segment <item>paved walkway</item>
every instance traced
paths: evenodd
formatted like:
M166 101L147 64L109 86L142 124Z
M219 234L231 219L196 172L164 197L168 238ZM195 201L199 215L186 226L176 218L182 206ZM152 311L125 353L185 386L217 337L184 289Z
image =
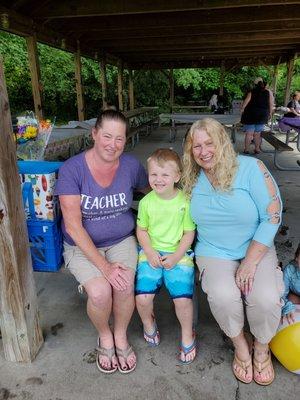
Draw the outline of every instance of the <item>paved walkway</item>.
M231 373L231 365L233 353L229 343L223 336L211 315L204 295L198 290L200 301L198 331L199 350L197 358L191 366L180 366L176 359L179 343L179 325L175 317L173 307L165 292L156 301L156 315L162 338L161 345L155 349L147 347L142 338L142 328L138 315L134 315L129 332L130 341L138 354L138 365L136 371L128 376L117 373L111 376L102 374L96 369L95 358L96 333L85 313L85 296L78 295L76 281L63 269L60 273L35 273L42 325L45 338L45 343L34 362L26 365L16 364L5 361L0 339L0 400L8 399L23 400L93 400L98 399L155 400L159 399L170 400L249 400L285 400L299 400L300 386L300 376L289 373L275 360L276 381L269 387L261 387L253 383L246 385L238 382ZM293 254L291 246L295 247L300 237L299 210L300 188L300 172L274 172L270 155L260 156L271 170L280 187L284 202L283 224L290 229L285 229L286 234L277 236L277 245L280 260L285 263ZM151 152L158 147L171 147L180 152L184 129L180 129L175 143L168 143L168 130L163 128L146 138L142 137L140 142L132 151L143 163ZM238 135L237 148L241 148L242 135Z

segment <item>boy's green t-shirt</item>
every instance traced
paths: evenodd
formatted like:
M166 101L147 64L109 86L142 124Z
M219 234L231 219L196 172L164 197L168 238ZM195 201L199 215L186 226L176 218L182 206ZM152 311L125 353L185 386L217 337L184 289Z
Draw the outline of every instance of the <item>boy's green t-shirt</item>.
M161 198L153 191L147 194L139 203L137 222L138 226L143 229L146 229L151 240L152 247L157 250L169 252L175 252L185 231L193 231L195 227L190 215L190 205L188 200L185 196L182 191L179 190L177 195L173 199L167 200Z

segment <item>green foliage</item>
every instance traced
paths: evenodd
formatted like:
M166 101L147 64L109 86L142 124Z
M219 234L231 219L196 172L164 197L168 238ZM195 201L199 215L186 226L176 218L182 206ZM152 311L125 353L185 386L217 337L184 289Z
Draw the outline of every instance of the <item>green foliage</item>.
M58 121L65 121L77 119L76 90L74 66L74 56L70 53L38 43L38 50L41 73L43 104L46 118L56 116ZM34 110L26 42L24 38L0 31L0 53L4 60L5 74L12 114L19 114L26 110ZM213 93L218 92L220 77L220 68L208 68L206 69L180 69L174 70L174 85L175 103L185 105L189 102L203 101L207 103ZM169 86L168 71L145 71L141 70L134 73L134 86L136 106L159 106L161 111L169 111ZM251 87L255 77L261 76L271 84L271 70L263 67L244 67L226 72L224 83L224 100L229 106L233 98L242 99ZM98 62L82 57L82 79L87 118L96 117L102 105L102 93L100 79L100 70ZM109 65L107 69L107 102L118 106L117 91L117 68ZM277 105L283 105L286 80L286 65L282 64L279 68L276 101ZM300 89L300 58L295 63L295 69L290 92ZM128 73L125 69L123 95L125 100L128 105Z

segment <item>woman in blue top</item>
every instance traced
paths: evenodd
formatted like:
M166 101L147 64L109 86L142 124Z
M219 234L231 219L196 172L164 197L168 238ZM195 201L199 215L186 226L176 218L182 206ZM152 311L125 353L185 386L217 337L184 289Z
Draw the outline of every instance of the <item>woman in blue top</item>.
M187 137L183 160L183 189L191 198L191 215L197 226L196 260L200 273L203 291L207 293L209 305L214 316L221 328L232 341L235 348L235 356L232 364L234 376L245 383L249 383L254 379L258 384L267 385L273 381L274 375L268 344L276 332L281 317L281 305L280 298L283 291L282 273L278 266L273 240L281 219L281 202L278 188L269 172L261 161L249 157L236 155L225 128L213 118L206 118L193 124ZM252 335L254 339L254 354L252 363L251 350L244 336L244 305Z

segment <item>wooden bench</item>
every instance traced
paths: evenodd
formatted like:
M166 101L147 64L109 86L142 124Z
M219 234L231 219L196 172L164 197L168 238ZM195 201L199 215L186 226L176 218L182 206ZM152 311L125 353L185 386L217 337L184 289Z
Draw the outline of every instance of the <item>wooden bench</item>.
M279 153L286 152L286 151L291 152L295 150L287 144L278 139L273 132L262 132L261 134L262 138L266 141L272 146L274 147L274 150L266 150L262 149L263 152L268 153L273 153L274 155L274 164L277 169L285 171L289 170L292 171L300 171L299 167L290 167L282 166L278 161L278 157ZM297 163L300 165L298 160Z
M148 136L151 131L153 126L155 123L159 123L159 116L155 116L147 121L135 127L131 127L127 136L127 141L131 140L131 147L133 148L139 141L139 135L141 131L145 129L146 131L146 136Z

